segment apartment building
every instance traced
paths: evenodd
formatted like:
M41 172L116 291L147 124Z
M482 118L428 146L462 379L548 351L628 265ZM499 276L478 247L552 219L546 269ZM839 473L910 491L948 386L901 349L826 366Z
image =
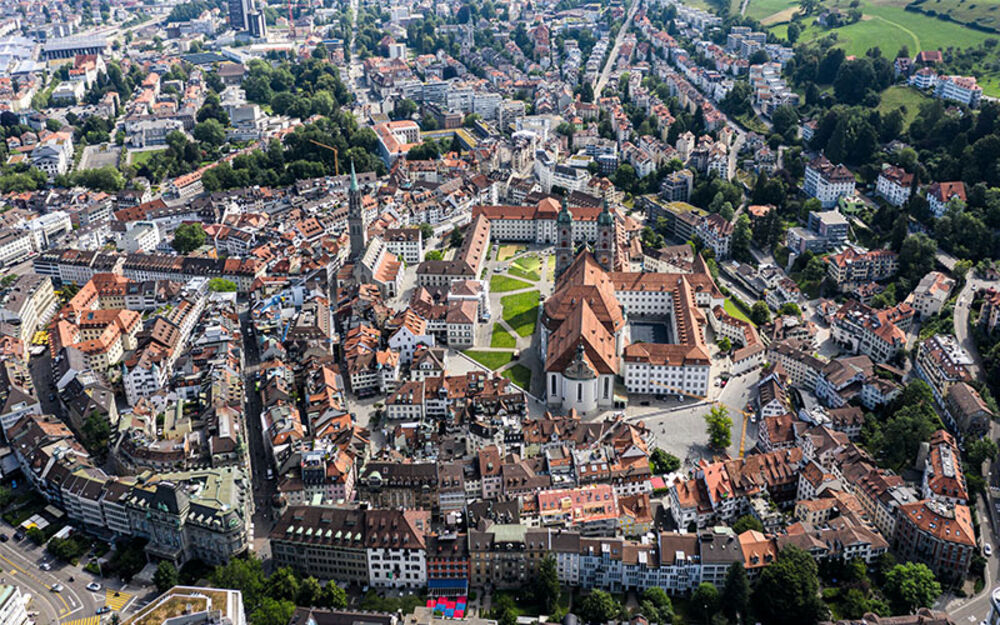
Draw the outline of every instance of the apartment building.
M806 194L819 200L825 210L834 206L839 198L852 196L855 191L855 182L854 175L842 164L834 165L825 156L821 155L814 159L806 166L803 190Z
M909 200L912 190L914 175L901 168L884 163L876 182L876 193L882 197L890 204L897 207L901 207Z
M0 322L5 324L2 333L11 335L23 342L26 347L32 343L35 332L44 327L56 311L57 303L50 277L30 273L19 276L0 296Z
M948 207L950 201L954 198L964 203L966 200L966 190L963 182L959 181L951 182L937 182L933 183L927 188L926 197L931 213L938 218L942 217L945 213Z
M937 77L934 87L934 94L936 98L958 102L972 108L977 108L981 100L983 91L978 84L975 76L942 75Z
M855 300L850 300L835 313L831 325L831 333L838 345L854 354L865 354L877 363L885 362L893 358L906 347L906 330L909 326L914 315L913 309L904 303L889 309L873 309Z
M922 320L937 315L951 296L955 286L955 280L938 271L932 271L924 276L905 301L912 307Z
M957 382L972 382L971 368L973 359L952 335L937 334L919 343L915 360L916 373L930 386L938 405L943 405L950 386Z
M847 247L844 251L825 257L827 274L842 292L852 291L863 285L892 278L899 270L898 254L889 250L878 249L867 251L860 251L852 247Z
M933 499L928 499L899 506L898 519L893 540L894 550L901 560L925 563L940 578L947 580L962 580L967 573L973 553L978 549L969 508L964 505L949 505Z

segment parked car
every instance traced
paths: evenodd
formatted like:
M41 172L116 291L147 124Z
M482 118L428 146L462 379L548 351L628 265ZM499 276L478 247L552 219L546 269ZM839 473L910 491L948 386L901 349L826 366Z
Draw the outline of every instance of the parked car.
M95 614L99 615L107 613L111 611L111 609L109 606L105 605L100 607L96 610Z
M985 556L990 557L992 554L992 548L990 544L986 543L983 547L983 552Z
M48 562L44 562L39 565L40 570L49 571L51 570L51 566Z
M0 534L0 542L6 542L10 539L9 538L6 534Z
M64 588L62 584L57 583L52 586L50 590L53 592L61 592L65 589Z

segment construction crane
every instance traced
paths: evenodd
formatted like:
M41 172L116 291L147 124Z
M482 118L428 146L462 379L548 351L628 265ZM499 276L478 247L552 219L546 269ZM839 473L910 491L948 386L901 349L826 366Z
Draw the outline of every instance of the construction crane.
M335 174L339 177L339 152L337 148L315 141L311 139L308 139L309 142L329 150L333 151L335 159Z
M708 401L707 396L691 393L658 381L650 380L652 384L668 389L671 393L685 396L696 399L700 401ZM751 414L749 411L744 409L741 412L743 419L742 427L739 450L739 457L743 458L745 454L745 441L747 425L748 420ZM712 400L709 403L713 406L720 405L724 405L720 400Z

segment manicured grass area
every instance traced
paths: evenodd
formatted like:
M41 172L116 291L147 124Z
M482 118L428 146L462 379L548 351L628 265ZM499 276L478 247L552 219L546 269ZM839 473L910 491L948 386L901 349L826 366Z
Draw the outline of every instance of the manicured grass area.
M532 287L531 283L504 275L494 275L490 281L490 290L494 292L507 292Z
M534 332L538 314L539 296L539 291L528 292L505 296L501 300L503 308L502 318L521 336L526 337L531 336Z
M467 350L462 353L491 370L495 370L505 365L511 361L513 356L513 352L507 351L493 351L471 350Z
M746 11L746 16L759 20L762 20L775 14L798 5L794 0L749 0L749 4Z
M494 325L492 332L490 347L495 348L513 349L516 345L516 339L498 323Z
M129 152L130 161L133 166L140 167L149 161L155 155L165 151L166 150L148 150L144 151L137 151Z
M879 112L883 115L902 107L904 116L904 125L908 128L919 112L920 105L930 99L918 90L907 86L892 86L884 91L881 96L881 101L878 107Z
M555 277L555 258L554 254L547 257L547 277L549 281L554 281Z
M526 250L524 245L511 244L507 245L503 245L498 248L497 259L499 261L504 261L511 258L517 254Z
M829 30L816 26L810 18L802 23L807 24L800 35L799 43L824 37L829 33L837 33L837 47L843 48L846 53L861 56L870 48L879 47L884 55L891 56L903 45L907 45L913 55L915 50L930 50L949 47L962 48L975 46L990 37L989 33L974 30L953 22L945 22L923 14L905 11L903 7L897 4L867 1L862 4L863 17L860 21L843 27ZM784 38L787 33L787 24L780 24L769 29L778 36ZM845 1L823 3L825 7L838 7L845 11L849 10L849 3Z
M520 364L516 364L502 372L503 377L507 378L524 390L530 392L530 386L532 375L532 371L527 367Z
M938 14L947 15L953 20L965 24L973 23L992 28L1000 28L1000 4L988 1L982 2L975 2L963 0L932 0L916 7L924 11L932 11Z
M513 261L512 265L513 265L527 272L537 272L541 266L541 261L536 255L526 255L520 257Z
M724 311L731 316L745 321L749 323L753 323L749 318L731 299L727 298L724 304Z
M537 282L541 277L539 273L535 272L526 271L515 265L510 267L508 274L512 276L533 282Z

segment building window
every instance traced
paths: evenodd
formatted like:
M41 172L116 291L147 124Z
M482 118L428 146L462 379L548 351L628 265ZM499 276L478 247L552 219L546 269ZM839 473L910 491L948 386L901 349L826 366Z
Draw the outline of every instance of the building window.
M582 395L583 385L582 383L578 383L578 396L577 401L582 401Z

